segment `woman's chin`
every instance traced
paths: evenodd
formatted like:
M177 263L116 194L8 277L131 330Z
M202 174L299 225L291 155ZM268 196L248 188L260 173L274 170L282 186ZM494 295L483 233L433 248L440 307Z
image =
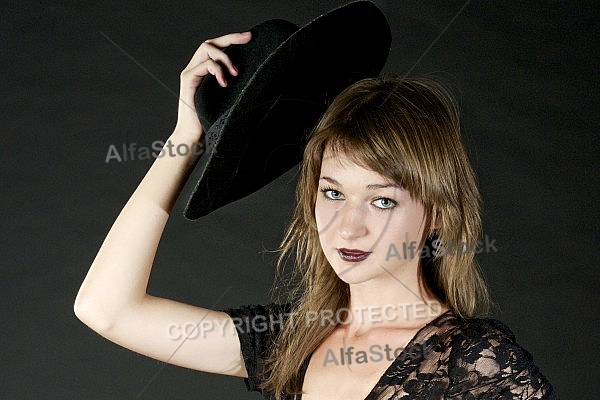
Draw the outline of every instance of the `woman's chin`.
M365 260L361 262L347 262L338 260L334 263L330 263L336 274L340 279L346 283L351 284L361 283L373 278L375 275L375 266Z

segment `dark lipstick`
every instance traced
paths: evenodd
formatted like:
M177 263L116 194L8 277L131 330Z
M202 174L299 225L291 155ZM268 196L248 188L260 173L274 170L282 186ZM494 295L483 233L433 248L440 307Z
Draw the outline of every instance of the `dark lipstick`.
M338 253L342 259L342 260L350 262L359 262L365 260L372 252L365 252L357 249L353 249L339 248Z

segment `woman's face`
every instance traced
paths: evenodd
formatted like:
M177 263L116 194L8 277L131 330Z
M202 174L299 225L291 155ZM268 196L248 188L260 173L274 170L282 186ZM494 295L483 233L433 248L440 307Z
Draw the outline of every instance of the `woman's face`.
M322 164L315 210L315 214L321 246L327 259L339 277L347 283L361 283L374 280L384 282L409 274L414 275L418 264L418 248L421 243L426 218L424 209L420 201L412 199L409 192L377 173L359 166L340 153L335 154L327 150L324 155Z

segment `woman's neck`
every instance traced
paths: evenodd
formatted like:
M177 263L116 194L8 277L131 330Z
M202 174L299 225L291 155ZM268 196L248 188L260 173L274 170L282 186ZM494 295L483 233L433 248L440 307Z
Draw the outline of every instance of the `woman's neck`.
M381 282L371 281L359 284L350 284L350 301L348 315L345 326L349 334L362 333L375 329L411 329L420 328L449 309L434 297L419 280L416 274L408 274L400 278L390 275L390 279Z

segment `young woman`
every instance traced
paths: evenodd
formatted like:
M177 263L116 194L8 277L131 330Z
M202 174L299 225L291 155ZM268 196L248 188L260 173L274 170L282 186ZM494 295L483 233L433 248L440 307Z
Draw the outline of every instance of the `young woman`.
M439 399L443 398L536 399L556 398L552 388L508 329L496 320L475 318L488 305L488 294L473 257L481 234L478 190L460 135L457 108L446 91L433 81L413 79L368 79L350 86L335 99L318 124L306 148L298 184L296 212L282 244L280 262L293 252L301 282L288 303L214 311L148 295L146 289L155 252L167 219L197 155L158 158L116 220L83 282L75 304L76 315L95 331L118 344L162 361L202 371L244 377L249 389L262 391L264 398L291 399ZM224 36L203 42L181 75L181 97L177 125L169 139L175 145L200 142L204 132L193 107L195 90L205 74L213 74L224 87L227 75L238 73L222 49L232 44L244 44L250 40L249 32ZM183 326L189 321L202 321L203 334L174 339L166 333L169 326Z

